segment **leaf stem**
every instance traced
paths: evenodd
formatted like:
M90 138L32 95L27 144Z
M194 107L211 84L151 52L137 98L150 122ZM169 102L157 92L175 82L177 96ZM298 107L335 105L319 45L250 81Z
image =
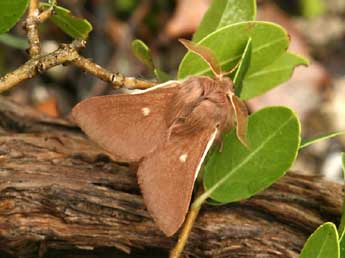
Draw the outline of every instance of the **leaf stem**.
M174 248L172 250L170 254L169 258L180 258L184 248L186 244L191 231L197 217L201 208L202 203L198 204L194 202L191 206L191 207L178 239L178 241ZM196 198L197 198L202 194L203 190L203 189L202 185L199 185L199 189L198 189Z

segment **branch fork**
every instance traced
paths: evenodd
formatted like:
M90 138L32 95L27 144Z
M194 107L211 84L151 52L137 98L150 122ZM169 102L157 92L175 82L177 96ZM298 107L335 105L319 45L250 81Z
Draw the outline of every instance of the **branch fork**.
M24 81L40 74L55 66L63 64L71 64L76 66L86 72L97 77L102 80L111 83L115 89L123 87L131 89L147 89L157 84L154 82L143 80L139 80L133 77L127 77L119 73L114 73L109 71L97 64L79 54L78 51L86 46L86 41L82 40L75 40L69 44L62 44L58 49L51 53L42 56L41 50L38 26L54 14L55 10L56 0L51 0L51 5L47 10L39 11L39 0L31 0L30 3L27 17L24 26L27 32L27 36L29 43L29 47L28 51L30 58L27 62L13 71L0 78L0 93L9 89Z

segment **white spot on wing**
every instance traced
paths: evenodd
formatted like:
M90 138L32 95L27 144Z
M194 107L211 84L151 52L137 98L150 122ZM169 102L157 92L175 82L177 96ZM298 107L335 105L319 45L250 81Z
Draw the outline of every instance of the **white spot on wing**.
M182 154L179 158L180 162L185 163L188 157L188 155L189 154L186 153Z
M146 107L145 107L141 109L144 116L148 116L151 112L150 108Z

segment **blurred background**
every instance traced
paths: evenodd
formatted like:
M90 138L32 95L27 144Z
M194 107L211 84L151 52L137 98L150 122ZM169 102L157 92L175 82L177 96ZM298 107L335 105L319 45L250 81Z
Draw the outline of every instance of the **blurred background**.
M290 50L307 57L311 62L310 67L298 67L290 81L262 96L251 100L248 104L252 112L268 105L287 105L297 112L302 122L303 137L309 137L333 131L345 130L345 0L283 0L279 1L259 0L258 5L258 20L272 21L280 24L287 29L291 37ZM58 4L71 10L74 15L86 17L94 26L83 55L112 71L139 78L154 79L150 71L131 54L130 42L138 37L148 44L154 54L154 62L175 79L178 64L186 51L176 39L181 38L190 38L197 27L212 0L60 0ZM108 94L112 91L109 85L70 66L60 66L5 93L7 97L17 102L30 105L51 116L66 116L77 102L87 97ZM333 180L342 181L340 153L345 150L345 137L338 137L311 146L302 150L293 170L303 173L324 175ZM10 33L0 36L0 74L3 75L27 61L25 33L20 22ZM72 41L52 23L48 22L40 26L43 52L50 52L56 49L59 43Z

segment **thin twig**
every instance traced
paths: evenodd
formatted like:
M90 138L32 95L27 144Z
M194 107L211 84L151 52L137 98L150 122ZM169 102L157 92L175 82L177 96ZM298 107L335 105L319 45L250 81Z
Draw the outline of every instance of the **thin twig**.
M85 41L80 40L76 40L69 44L63 44L55 51L46 55L40 55L31 59L24 64L13 71L0 78L0 92L7 90L14 86L43 72L55 66L63 64L73 64L85 71L99 78L100 79L113 84L115 88L125 87L132 89L145 89L153 86L157 83L138 79L131 77L126 77L122 74L109 72L109 71L94 63L90 60L79 55L78 50L85 46Z
M201 204L196 206L194 202L191 206L191 207L178 239L178 241L174 248L171 251L169 258L181 258L181 255L187 242L189 236L195 221L198 215L201 208ZM196 198L201 195L203 191L203 187L200 185L197 193Z
M154 82L143 80L139 80L133 77L126 77L119 73L113 73L98 65L93 62L89 59L88 59L81 56L73 61L74 64L86 72L95 76L99 78L104 81L111 83L115 89L122 87L125 87L131 89L147 89L157 84Z
M57 50L49 54L45 55L40 55L36 57L31 59L24 64L13 71L0 78L0 92L7 90L14 86L43 72L55 66L69 62L79 57L78 51L76 51L86 43L79 41L75 41L70 44L64 44L60 46Z
M27 31L27 35L29 43L29 49L28 51L31 58L37 57L40 53L41 49L40 48L40 44L38 26L39 20L38 22L39 10L39 1L37 0L30 0L28 15L27 20L26 18L25 26Z
M52 4L52 6L45 10L41 12L37 18L38 23L42 23L44 22L54 14L55 10L54 6Z
M143 80L139 80L133 77L126 77L119 73L113 73L94 63L90 60L79 55L78 50L85 46L85 41L80 40L76 40L70 44L63 44L55 51L46 55L41 55L40 42L38 30L38 25L46 20L54 14L54 9L56 4L56 0L52 0L49 8L40 13L39 6L39 0L31 0L30 2L28 14L25 25L27 30L27 35L29 43L29 52L31 59L24 64L13 71L0 78L0 92L7 90L14 86L43 72L55 66L68 63L74 65L104 81L111 83L115 89L116 88L125 87L131 89L146 89L155 85L157 83Z
M48 19L53 15L54 15L55 11L55 6L57 5L57 1L56 0L52 0L51 2L50 0L50 7L48 9L44 10L44 9L39 11L41 11L38 17L37 16L38 23L42 23L46 21Z

